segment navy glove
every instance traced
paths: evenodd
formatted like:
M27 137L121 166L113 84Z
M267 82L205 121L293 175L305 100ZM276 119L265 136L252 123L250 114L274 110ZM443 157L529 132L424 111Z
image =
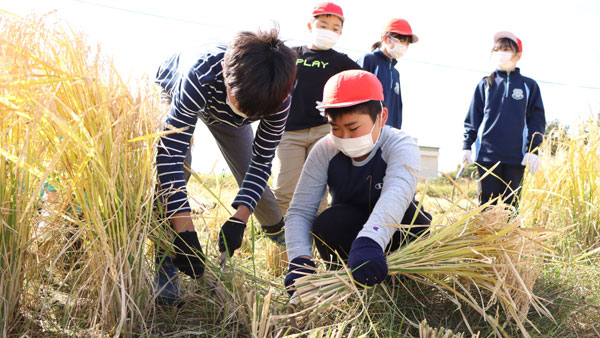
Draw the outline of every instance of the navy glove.
M380 245L373 240L367 237L358 237L353 241L348 259L348 265L352 272L353 277L356 282L368 286L372 286L382 282L386 277L388 273L388 269L386 259L383 251Z
M289 265L289 269L284 282L287 292L291 297L295 291L294 284L295 280L309 273L315 273L315 263L311 259L304 257L296 257L291 261Z
M186 231L177 234L173 244L175 253L175 257L173 260L173 265L190 277L195 278L201 277L204 271L204 257L202 249L195 231Z
M219 237L218 246L219 244L219 251L222 252L228 251L230 257L233 255L234 251L240 248L242 243L243 235L246 224L236 217L232 217L222 225Z
M283 228L285 224L283 217L280 222L274 225L270 226L261 226L264 235L271 240L276 243L280 245L285 245L285 233Z

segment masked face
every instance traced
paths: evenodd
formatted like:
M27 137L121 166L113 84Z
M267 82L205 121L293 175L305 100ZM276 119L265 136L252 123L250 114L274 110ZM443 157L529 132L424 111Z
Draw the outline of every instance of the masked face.
M395 59L401 58L406 52L408 48L408 42L402 42L392 37L388 36L387 40L384 45L386 50L391 57Z
M377 143L381 135L381 130L383 123L382 113L380 113L368 133L362 135L361 128L365 129L367 121L372 121L368 114L348 114L340 117L335 121L330 121L332 128L330 136L335 147L347 156L355 159L359 159L369 154L373 149ZM375 140L373 135L375 130L379 132ZM360 136L348 137L345 136L353 136L354 133L358 133Z
M342 32L343 23L341 19L334 15L319 15L311 20L308 24L308 28L311 33L311 48L314 48L322 50L327 50L332 48L337 42Z
M312 44L319 49L323 50L327 50L332 48L336 43L340 35L329 30L325 29L313 28L311 34L312 32Z
M505 51L494 51L491 55L491 62L497 69L505 71L511 71L515 69L517 63L513 59L514 55L513 52Z

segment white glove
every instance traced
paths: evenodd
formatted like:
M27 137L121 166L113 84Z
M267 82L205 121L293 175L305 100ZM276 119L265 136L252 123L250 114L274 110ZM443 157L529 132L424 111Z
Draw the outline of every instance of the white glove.
M471 150L464 150L463 155L462 162L460 163L464 163L466 165L472 164L473 162L472 158L472 154Z
M528 171L533 174L535 174L541 167L541 160L540 160L538 155L529 153L526 153L521 163L521 165L526 166L528 166Z

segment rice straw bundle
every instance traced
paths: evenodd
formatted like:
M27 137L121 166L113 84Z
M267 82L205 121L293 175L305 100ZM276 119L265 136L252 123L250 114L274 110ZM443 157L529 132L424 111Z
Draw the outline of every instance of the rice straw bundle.
M481 212L485 206L474 210L451 225L433 227L429 235L416 239L387 256L389 275L403 275L418 282L433 286L445 291L473 308L491 325L497 334L506 334L494 313L499 305L509 319L514 321L526 337L528 334L524 326L530 305L540 314L552 318L550 313L543 304L543 300L533 294L532 288L537 276L533 260L537 256L542 254L540 242L556 233L540 229L531 229L521 228L519 217L510 218L510 213L504 205L490 207L487 211ZM351 271L328 271L302 277L296 284L300 302L309 306L300 313L303 313L333 305L345 300L359 290L352 282Z
M423 320L419 325L419 338L464 338L464 334L455 334L450 330L443 328L432 328L428 325L426 320ZM479 338L480 335L479 332L477 334L473 334L471 338Z

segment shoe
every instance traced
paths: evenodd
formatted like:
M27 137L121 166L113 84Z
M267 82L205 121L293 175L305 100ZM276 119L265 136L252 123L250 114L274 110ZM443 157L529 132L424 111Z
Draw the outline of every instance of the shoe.
M179 271L173 264L172 258L165 255L164 258L157 256L156 261L158 267L154 282L154 290L157 304L175 305L181 302L181 293L179 285Z

